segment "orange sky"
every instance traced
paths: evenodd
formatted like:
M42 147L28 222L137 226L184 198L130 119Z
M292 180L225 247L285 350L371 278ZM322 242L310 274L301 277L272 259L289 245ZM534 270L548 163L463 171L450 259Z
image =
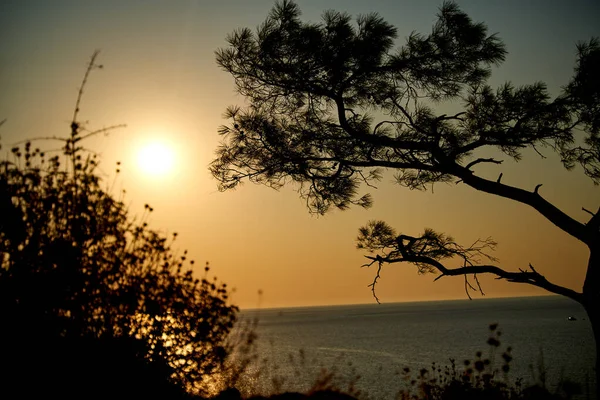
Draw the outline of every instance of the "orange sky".
M478 238L491 236L500 243L496 253L503 267L513 270L532 264L550 280L580 291L588 257L587 248L559 230L527 206L481 193L461 185L437 185L434 193L412 191L393 185L388 177L373 192L375 206L368 210L355 208L318 217L310 216L292 186L278 192L248 183L234 192L219 193L207 169L219 141L217 131L224 109L231 104L243 104L243 99L235 95L232 78L214 64L214 50L225 45L224 37L235 28L260 24L271 7L272 1L105 1L38 1L4 1L0 7L0 118L8 121L0 130L4 150L16 141L31 137L66 134L86 61L95 49L102 49L99 60L106 68L94 72L85 93L81 115L92 129L125 122L127 128L90 141L87 146L101 153L107 182L113 182L115 161L122 161L122 171L114 187L126 189L132 214L141 214L145 202L154 206L153 228L179 233L181 249L187 248L200 265L209 260L216 275L235 288L234 301L242 307L362 303L374 301L368 286L375 271L359 268L365 260L354 244L358 228L371 219L383 219L399 231L418 235L426 226L452 235L466 245ZM474 18L485 22L506 41L509 57L494 73L494 86L511 79L516 85L543 80L555 94L568 81L574 65L575 42L599 35L600 6L595 1L471 1L458 2ZM503 182L530 189L543 182L540 193L579 221L588 220L581 208L598 209L600 192L578 169L567 173L552 155L546 159L527 153L523 162L488 168L490 178L503 172ZM324 9L332 8L356 14L377 11L399 28L400 39L414 30L428 32L440 1L359 1L298 1L305 18L316 22ZM434 276L419 276L411 265L386 266L377 291L382 302L465 298L462 278L447 278L433 283ZM156 139L170 144L175 154L173 173L161 176L142 173L135 163L141 146ZM490 297L545 294L534 288L482 278L484 290Z

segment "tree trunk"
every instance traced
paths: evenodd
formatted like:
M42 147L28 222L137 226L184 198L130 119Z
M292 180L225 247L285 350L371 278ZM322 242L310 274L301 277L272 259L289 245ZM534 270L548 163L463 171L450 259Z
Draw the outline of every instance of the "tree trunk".
M592 326L595 341L596 353L595 375L596 381L596 398L600 400L600 245L590 248L590 257L583 289L583 305L587 313L590 322Z

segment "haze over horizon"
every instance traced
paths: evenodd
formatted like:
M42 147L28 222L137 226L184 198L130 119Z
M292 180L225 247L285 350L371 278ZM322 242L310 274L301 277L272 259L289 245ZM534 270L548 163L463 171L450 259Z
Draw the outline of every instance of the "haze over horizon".
M354 247L358 229L370 220L381 219L405 233L418 235L426 226L451 235L460 243L469 244L479 238L493 237L499 244L495 253L504 269L516 271L531 264L551 281L581 291L589 254L587 248L525 205L478 192L463 185L437 184L432 192L411 191L393 184L387 174L376 189L362 187L374 196L374 207L366 210L355 207L343 212L337 210L321 217L312 216L291 186L278 191L247 183L237 190L220 193L207 168L219 143L218 126L227 122L221 117L228 105L244 105L244 98L235 94L233 78L215 64L214 50L226 46L225 36L240 27L256 27L264 20L275 1L268 0L178 1L14 1L4 1L0 7L0 120L7 119L0 132L3 153L15 142L30 138L68 134L77 93L88 59L97 48L103 69L93 71L82 101L81 114L90 130L121 123L127 127L89 141L86 146L102 155L101 171L116 195L124 188L132 215L141 215L145 202L155 207L150 226L169 233L178 232L180 249L188 249L201 269L207 259L220 280L237 289L232 300L243 308L375 303L369 287L375 271L361 267L365 254ZM516 86L542 80L555 96L570 79L575 63L576 43L600 36L600 3L593 1L456 1L474 20L483 22L505 42L508 53L507 60L492 71L492 87L511 80ZM550 149L542 149L546 159L530 151L520 163L510 162L484 170L493 177L502 172L504 182L529 190L542 183L540 194L580 222L590 217L581 209L597 210L600 192L578 167L567 172ZM299 0L303 20L317 22L327 8L355 15L376 11L398 29L397 46L413 31L429 33L441 1L381 1ZM466 298L462 277L447 277L433 283L434 275L420 276L412 265L385 266L376 292L383 303ZM549 295L541 289L479 277L487 297ZM115 162L121 161L121 172L115 180Z

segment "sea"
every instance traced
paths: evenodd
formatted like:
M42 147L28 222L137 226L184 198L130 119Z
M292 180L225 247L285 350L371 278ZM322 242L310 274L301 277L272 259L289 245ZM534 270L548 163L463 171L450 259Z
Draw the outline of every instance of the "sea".
M247 381L256 393L308 390L318 382L344 389L358 390L364 399L395 399L399 391L409 389L411 380L423 369L439 369L442 373L454 363L458 372L463 372L465 360L483 359L490 359L490 370L496 370L496 379L514 383L517 378L528 384L544 382L552 391L565 380L577 383L585 394L578 398L595 398L595 345L591 326L582 307L572 300L559 296L396 303L246 310L241 312L239 327L253 325L257 336L255 351L257 359L249 369ZM510 347L511 360L508 373L501 372L502 354ZM491 336L500 342L499 347L487 344ZM495 332L490 329L491 324L498 324Z

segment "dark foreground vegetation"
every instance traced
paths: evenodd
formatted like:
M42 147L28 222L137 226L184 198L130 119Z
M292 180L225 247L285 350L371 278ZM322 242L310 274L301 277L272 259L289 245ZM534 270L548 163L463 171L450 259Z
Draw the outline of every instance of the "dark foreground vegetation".
M132 218L122 199L111 194L97 172L98 159L83 147L84 139L107 130L90 131L79 117L82 93L90 72L99 66L94 53L84 77L68 135L51 139L60 142L59 154L44 152L36 138L1 150L8 155L0 160L0 398L144 398L177 399L214 397L220 399L348 399L369 397L352 388L341 389L326 372L305 394L276 391L265 397L257 394L245 372L252 362L253 331L243 332L235 339L229 334L236 320L237 308L229 303L227 286L210 277L208 265L200 272L185 251L179 254L174 245L176 234L168 237L150 228L147 221L153 207L145 205L142 217ZM301 145L304 133L322 128L318 124L292 130L292 136L283 141L282 121L261 120L259 114L230 113L235 122L212 170L225 187L236 186L241 176L231 176L229 166L238 162L266 167L264 179L271 184L290 174L295 180L314 179L307 195L317 211L324 212L331 204L342 208L352 202L356 184L354 177L363 156L374 165L402 161L381 159L391 139L384 132L367 134L368 120L357 114L348 118L344 103L348 98L337 94L347 79L356 90L352 95L359 103L372 96L383 105L398 107L379 90L386 85L367 74L339 70L342 75L330 75L331 87L299 75L292 78L314 86L288 87L290 98L298 103L305 94L328 107L332 100L341 110L335 135L347 133L350 146L326 137ZM567 399L579 391L576 385L563 384L551 392L541 384L525 387L518 381L509 382L510 348L497 355L502 360L500 366L479 352L473 360L418 371L402 370L405 387L397 396L402 399ZM503 138L491 131L486 137L462 136L446 125L459 116L434 119L440 128L429 135L416 128L422 123L435 121L423 109L413 122L402 124L415 135L404 143L420 143L435 133L434 154L425 160L417 148L407 150L418 162L419 175L406 175L403 182L411 187L447 178L455 172L468 184L480 182L469 170L478 163L494 161L478 159L462 167L458 162L476 144L494 144L511 154L527 144L520 130ZM597 121L592 113L592 95L576 81L570 87L577 102L556 106L535 103L545 94L540 86L517 92L509 87L495 95L488 91L474 93L473 101L485 96L491 108L499 96L522 100L514 113L528 106L518 124L531 127L541 118L581 107L580 122L591 127L590 151L598 151ZM272 42L259 44L270 52L294 36L287 33L307 35L305 44L326 31L332 41L347 31L348 22L343 15L331 14L325 26L301 26L294 3L285 2L276 7L265 28ZM503 49L495 39L486 39L487 51L475 55L474 66L464 73L452 67L452 76L433 75L438 61L451 68L453 61L442 51L431 69L412 71L411 79L424 90L435 89L441 98L456 92L455 82L477 83L487 72L477 66L481 59L497 63L503 56ZM380 61L395 31L376 17L363 20L364 50L381 51L355 60L357 69ZM436 250L425 254L431 259L415 259L413 246L390 254L424 265L437 257L444 257L452 250L442 236L431 235L409 243L437 244ZM256 148L258 142L288 150L276 164L261 165L265 160L249 159L243 148L254 148L252 155L262 155L265 149ZM595 155L570 150L570 163L580 161L593 178L598 180ZM559 126L549 125L526 140L552 141L555 134L567 135L562 113ZM277 63L256 89L256 102L272 79L284 79ZM232 53L221 52L219 62L235 74L234 61L241 53L239 48ZM585 243L597 243L597 213L586 229ZM594 280L591 293L577 294L590 313L590 299L598 298ZM232 37L232 46L250 45L253 39L245 35ZM581 51L581 59L597 53L597 43L592 42ZM326 161L312 159L317 147L332 154ZM488 343L493 350L500 346L495 325ZM539 277L535 271L514 276L528 276L534 284ZM295 165L285 157L298 157L306 166ZM252 78L241 77L238 84L254 85ZM447 16L461 16L452 6L448 6ZM357 149L367 149L369 154L351 155ZM423 50L419 47L404 55L411 57ZM459 26L475 29L459 17ZM346 65L343 52L337 53L342 66ZM407 68L418 68L408 60L403 65ZM587 71L582 60L579 75ZM319 79L335 72L331 67ZM249 174L251 179L261 180L261 176ZM356 145L366 139L369 146ZM573 225L571 234L581 227ZM321 176L324 170L334 175ZM408 135L402 128L397 134Z
M154 209L146 204L143 215L136 219L130 216L123 202L108 191L97 170L98 159L83 147L85 138L108 130L90 131L79 119L82 92L90 72L97 67L95 53L87 69L75 108L69 136L52 138L62 145L58 153L48 154L39 148L40 140L27 141L2 150L8 155L0 161L0 358L2 365L0 391L21 398L59 394L63 396L86 396L90 393L108 397L113 396L183 398L191 394L203 395L208 393L215 376L220 373L229 352L227 336L235 321L237 308L228 302L228 291L225 285L208 276L209 267L201 266L203 273L193 273L194 261L188 259L187 250L180 253L173 247L177 234L168 237L148 227L147 219Z

